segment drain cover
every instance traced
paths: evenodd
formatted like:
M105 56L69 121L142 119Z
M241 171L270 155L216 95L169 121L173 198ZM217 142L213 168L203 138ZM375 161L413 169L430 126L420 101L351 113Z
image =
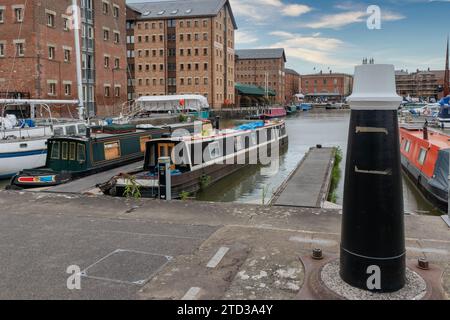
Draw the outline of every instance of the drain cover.
M113 252L91 265L82 272L82 276L89 278L117 282L141 285L145 284L148 281L163 267L173 258L173 257L142 252L127 250L122 250L120 249Z

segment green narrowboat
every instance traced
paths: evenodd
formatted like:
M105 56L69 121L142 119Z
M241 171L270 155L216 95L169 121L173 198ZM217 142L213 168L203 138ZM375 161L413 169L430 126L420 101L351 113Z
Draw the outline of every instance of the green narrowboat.
M146 143L151 140L171 136L173 127L154 127L147 129L138 129L134 126L125 125L114 125L100 128L89 129L86 136L71 137L67 136L50 138L47 143L48 149L45 168L40 169L24 170L11 179L11 188L38 188L60 185L79 178L142 160L144 156ZM193 124L186 124L183 128L189 131L193 131Z

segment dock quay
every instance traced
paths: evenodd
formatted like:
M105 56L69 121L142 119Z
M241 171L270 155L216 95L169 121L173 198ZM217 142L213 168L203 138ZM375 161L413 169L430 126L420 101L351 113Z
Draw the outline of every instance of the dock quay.
M270 202L271 205L282 206L300 207L319 208L323 207L328 195L332 170L334 162L335 148L320 148L316 147L310 149L299 163L297 167L275 193Z
M140 200L94 196L12 191L1 191L0 255L7 258L0 260L0 299L191 299L196 300L217 299L304 299L309 277L308 270L320 268L320 261L307 260L313 248L322 248L325 260L337 257L339 250L341 216L338 211L315 208L273 207L240 204L181 201L164 202L151 199ZM407 259L414 262L420 257L428 259L431 267L427 274L438 274L442 292L450 299L450 230L440 217L424 216L405 216ZM70 274L66 272L69 266L81 269L80 289L68 289L67 285Z
M141 170L143 166L143 161L139 161L130 164L115 168L102 172L72 181L68 183L52 187L42 191L48 192L59 193L64 193L81 194L89 192L97 192L93 189L96 189L96 185L107 182L113 177L118 175L121 173L126 173Z

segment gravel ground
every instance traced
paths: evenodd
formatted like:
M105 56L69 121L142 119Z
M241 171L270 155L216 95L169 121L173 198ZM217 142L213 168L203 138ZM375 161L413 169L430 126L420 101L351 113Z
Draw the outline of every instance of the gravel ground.
M351 286L342 280L339 274L339 260L336 260L324 266L321 273L321 279L328 288L335 293L349 300L420 300L426 295L426 282L415 272L409 269L406 270L406 284L404 288L396 292L390 293L376 293L356 288Z

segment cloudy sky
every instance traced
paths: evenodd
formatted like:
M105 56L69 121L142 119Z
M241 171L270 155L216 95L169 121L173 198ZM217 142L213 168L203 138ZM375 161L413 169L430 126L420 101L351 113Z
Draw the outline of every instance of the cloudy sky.
M374 58L377 63L392 63L399 69L407 69L411 70L428 68L437 69L444 69L446 39L450 31L450 0L394 0L374 1L294 0L230 0L238 25L236 44L237 49L251 48L282 47L286 49L288 66L303 74L311 73L315 70L347 72L352 73L355 64L359 64L363 57ZM377 5L381 11L381 29L370 30L367 26L367 21L370 15L366 11L370 5ZM127 0L127 2L145 2L145 0Z

